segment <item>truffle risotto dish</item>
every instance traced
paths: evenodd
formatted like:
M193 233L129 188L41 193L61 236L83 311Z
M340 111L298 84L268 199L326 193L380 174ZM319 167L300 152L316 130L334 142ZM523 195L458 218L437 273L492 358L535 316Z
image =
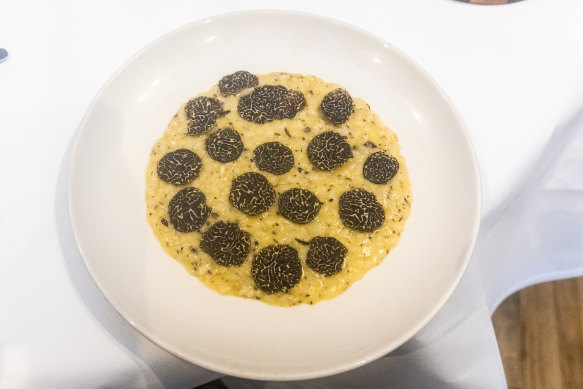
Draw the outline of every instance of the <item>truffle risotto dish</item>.
M315 76L285 73L255 75L245 71L238 71L219 80L217 85L185 102L171 119L166 130L153 146L146 172L146 215L153 232L165 251L205 285L221 294L238 296L280 306L311 304L340 295L369 270L390 257L389 252L398 242L410 212L412 201L409 177L396 134L380 120L367 103L338 85L325 82Z

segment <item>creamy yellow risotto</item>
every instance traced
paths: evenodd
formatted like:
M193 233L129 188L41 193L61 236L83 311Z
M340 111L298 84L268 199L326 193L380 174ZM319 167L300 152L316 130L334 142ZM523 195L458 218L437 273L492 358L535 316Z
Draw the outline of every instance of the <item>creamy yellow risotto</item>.
M336 297L383 260L398 241L410 212L412 199L408 173L396 134L384 124L363 100L353 97L338 85L327 83L314 76L284 73L274 73L256 76L246 72L237 72L224 78L214 87L183 104L171 120L166 131L153 147L146 173L146 201L148 222L165 251L205 285L221 294L256 299L269 304L284 306L311 304Z

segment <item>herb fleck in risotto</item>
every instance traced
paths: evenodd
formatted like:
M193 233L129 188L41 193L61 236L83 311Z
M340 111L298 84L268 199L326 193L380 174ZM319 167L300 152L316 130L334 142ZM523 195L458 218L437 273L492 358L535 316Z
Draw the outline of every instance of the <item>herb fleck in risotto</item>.
M256 299L269 304L284 306L315 303L336 297L383 260L398 241L410 212L412 200L407 168L395 133L385 125L363 100L351 96L347 90L313 76L284 73L260 75L241 71L222 77L216 86L183 104L170 122L166 131L153 147L146 173L146 195L147 219L164 250L208 287L222 294Z

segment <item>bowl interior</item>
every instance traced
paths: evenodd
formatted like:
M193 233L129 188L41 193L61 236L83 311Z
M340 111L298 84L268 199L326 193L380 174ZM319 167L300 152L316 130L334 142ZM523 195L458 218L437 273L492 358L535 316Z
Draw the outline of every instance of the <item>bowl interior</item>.
M475 238L479 217L479 185L474 153L464 128L451 104L428 76L401 52L383 41L349 25L310 15L280 12L251 12L225 15L193 23L158 39L133 57L110 79L91 105L81 125L71 164L69 187L71 216L75 235L89 271L109 301L135 328L165 349L193 363L232 375L261 379L305 379L341 372L368 362L399 346L429 321L450 295L466 267ZM224 297L206 288L163 252L145 220L145 170L152 146L182 102L215 84L223 75L242 69L257 73L277 71L311 74L346 87L353 96L363 98L398 135L409 168L413 194L413 208L399 244L383 262L341 296L315 305L280 308L235 297Z

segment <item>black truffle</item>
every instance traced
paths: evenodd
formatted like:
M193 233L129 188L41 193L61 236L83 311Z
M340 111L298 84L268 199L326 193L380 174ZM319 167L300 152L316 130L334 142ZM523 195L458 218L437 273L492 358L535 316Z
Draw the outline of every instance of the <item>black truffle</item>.
M211 208L206 205L206 196L199 190L193 187L189 187L181 190L171 199L168 208L170 221L176 230L180 232L191 232L196 230L203 226L211 212Z
M328 93L322 100L321 107L323 114L331 121L335 124L339 125L346 122L352 112L353 106L353 100L347 91L341 88L338 88Z
M294 157L290 148L276 141L268 142L260 145L254 149L254 159L258 169L264 171L277 175L281 175L286 173L293 168L294 162Z
M304 96L300 91L294 90L288 90L288 94L289 104L291 108L291 109L290 113L291 117L286 117L290 119L296 116L295 115L295 114L300 111L304 108L306 104L306 100Z
M261 124L275 120L288 119L294 118L297 113L305 107L306 101L302 93L298 91L289 90L283 86L279 85L266 85L254 89L253 92L240 98L238 106L239 115L244 119L256 123Z
M272 186L269 182L262 174L253 172L247 172L234 179L232 185L229 197L231 204L244 213L251 216L258 215L268 210L275 200L275 192Z
M224 76L218 83L219 90L222 95L232 95L236 94L242 90L246 88L255 87L258 83L258 78L253 74L247 71L238 71L232 74Z
M252 278L259 289L266 293L271 294L279 292L287 292L300 281L302 273L302 267L299 259L297 250L287 245L272 245L264 248L253 258L252 265Z
M315 271L328 277L337 274L342 270L347 250L345 246L338 240L332 237L318 237L313 238L310 242L310 246L307 255L306 264Z
M363 174L366 179L376 184L384 184L394 177L399 168L399 164L396 158L392 156L379 151L372 154L368 157L363 166Z
M278 205L281 215L295 223L300 224L305 224L310 222L315 218L323 204L311 191L298 188L293 188L284 192L279 196Z
M377 200L375 194L359 188L345 192L340 196L339 203L339 215L344 225L355 230L365 232L371 232L377 229L383 224L385 217L385 213L381 205Z
M209 135L206 141L206 150L209 156L213 159L220 162L230 162L236 160L241 155L244 145L238 132L230 128L223 128Z
M310 141L307 151L310 162L318 169L329 171L341 166L349 159L353 157L352 151L350 145L344 140L342 136L335 132L331 131L327 131L316 136Z
M186 105L185 110L186 116L189 121L187 135L199 135L207 131L212 128L218 118L224 114L222 106L219 100L204 96L200 96L190 100Z
M168 153L163 156L158 163L157 168L157 175L164 181L176 185L184 185L194 180L198 176L202 166L201 158L195 153L187 149L179 149Z
M240 229L236 223L227 223L220 221L210 227L204 234L199 247L212 258L218 264L224 266L239 266L244 262L250 252L251 244L251 237L249 233Z

